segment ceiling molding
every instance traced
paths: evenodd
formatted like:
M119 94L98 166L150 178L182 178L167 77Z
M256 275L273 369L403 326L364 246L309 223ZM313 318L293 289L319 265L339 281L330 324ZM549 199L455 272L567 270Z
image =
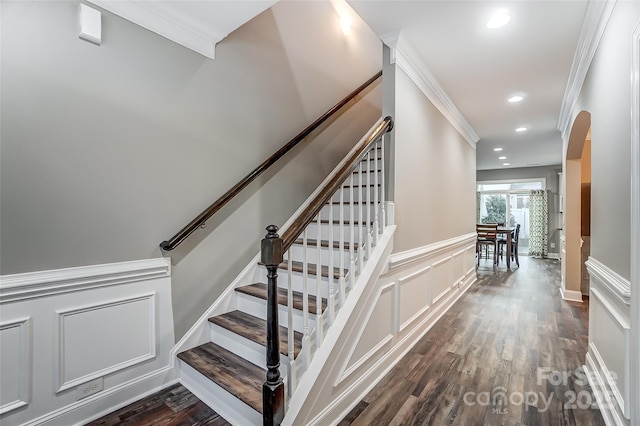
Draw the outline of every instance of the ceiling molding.
M198 2L132 0L86 0L89 2L142 27L203 55L208 58L214 59L215 45L229 34L273 5L277 0L225 2L206 1Z
M616 0L597 1L591 0L588 4L567 84L561 107L557 128L561 133L563 140L566 140L569 134L571 120L575 107L589 68L614 7Z
M476 133L434 76L415 51L406 40L401 37L399 32L382 35L381 40L390 48L391 54L391 63L395 63L402 69L424 94L452 125L465 139L473 149L476 149L476 145L479 139Z

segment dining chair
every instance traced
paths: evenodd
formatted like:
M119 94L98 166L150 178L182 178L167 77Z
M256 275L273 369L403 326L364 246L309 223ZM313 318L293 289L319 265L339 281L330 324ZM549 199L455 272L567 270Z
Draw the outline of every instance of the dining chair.
M488 251L489 247L493 247L493 264L495 265L497 261L497 254L498 250L497 239L497 229L498 225L494 223L494 224L476 224L477 238L477 242L476 249L478 261L478 266L482 255L483 247L486 251L486 255L488 260Z
M514 232L510 235L511 241L511 259L515 261L517 266L519 267L518 249L519 235L521 225L516 223L516 228ZM502 258L503 250L507 242L506 238L498 238L498 249L500 258Z

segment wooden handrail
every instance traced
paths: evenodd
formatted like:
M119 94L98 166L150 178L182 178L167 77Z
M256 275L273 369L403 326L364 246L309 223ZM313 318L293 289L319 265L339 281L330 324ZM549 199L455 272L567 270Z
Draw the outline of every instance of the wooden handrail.
M329 180L307 206L280 237L277 233L278 229L277 225L269 225L267 229L268 233L261 243L261 260L267 269L266 358L266 364L267 370L266 381L263 385L263 426L280 425L284 417L284 384L279 370L280 364L280 340L279 333L277 268L283 262L284 254L304 230L319 213L323 207L338 190L363 158L367 155L374 143L381 139L384 133L393 130L393 121L391 117L385 117L368 136L362 139L356 146L349 157L337 171L330 175Z
M383 75L381 70L372 77L353 91L307 127L247 175L182 229L171 238L160 243L160 248L165 251L172 250L182 243L185 239L199 228L203 226L209 218L210 218L239 193L288 152L307 137L343 107L375 81Z
M331 197L354 170L367 153L373 144L387 132L393 130L393 119L387 115L380 123L375 130L370 133L368 137L362 140L353 153L326 185L293 222L290 227L285 230L281 237L283 244L282 249L284 253L295 241L316 216Z

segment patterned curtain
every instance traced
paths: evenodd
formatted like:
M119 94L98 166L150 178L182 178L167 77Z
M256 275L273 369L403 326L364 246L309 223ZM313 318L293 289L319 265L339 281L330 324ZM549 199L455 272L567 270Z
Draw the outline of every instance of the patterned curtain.
M548 217L548 212L547 191L543 190L531 190L530 195L530 203L529 207L530 213L530 229L529 256L540 257L547 257Z
M480 207L481 200L481 196L480 192L476 192L476 223L480 223L480 215L481 205Z

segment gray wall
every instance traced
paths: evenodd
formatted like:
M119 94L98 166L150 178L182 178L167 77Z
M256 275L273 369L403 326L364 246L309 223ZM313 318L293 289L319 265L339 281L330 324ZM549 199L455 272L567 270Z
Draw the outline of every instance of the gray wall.
M548 253L559 253L560 249L559 242L559 229L562 226L559 214L560 208L559 201L559 179L558 172L562 171L562 165L555 166L534 167L516 168L511 168L487 170L478 170L476 174L477 181L544 178L546 181L546 189L549 190L548 207Z
M394 148L395 174L394 178L396 231L393 250L397 253L467 234L475 232L475 174L476 152L426 97L404 71L396 67L395 80L395 100L396 122Z
M630 184L631 164L630 160L631 118L629 111L631 103L631 91L629 87L631 64L632 34L640 16L640 2L617 2L583 86L574 115L583 110L591 112L591 155L592 159L591 176L591 256L615 271L628 280L630 276L630 259L629 255L630 241L629 225L630 221Z
M276 149L381 67L381 43L365 25L355 22L348 40L339 30L338 15L328 2L280 2L218 43L213 61L107 12L103 12L103 45L95 46L77 37L77 2L2 2L1 134L0 161L1 274L7 274L160 257L159 242L167 239ZM173 298L176 335L179 339L257 252L266 224L284 222L382 112L380 85L341 117L328 130L294 150L276 169L255 183L182 246L171 253L173 266Z

